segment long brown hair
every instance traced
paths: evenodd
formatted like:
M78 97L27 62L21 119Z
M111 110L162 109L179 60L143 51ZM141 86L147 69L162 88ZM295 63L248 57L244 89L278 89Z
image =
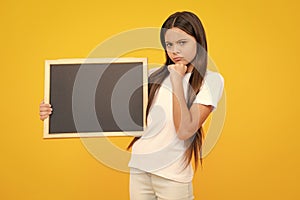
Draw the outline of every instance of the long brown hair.
M148 116L153 100L162 83L169 74L167 66L174 63L170 58L167 53L165 43L165 34L168 29L175 27L180 29L192 36L196 39L197 43L197 52L195 57L193 61L188 65L193 65L193 70L189 79L188 96L187 104L188 108L190 108L198 93L202 84L203 79L207 69L207 46L206 35L202 24L199 18L194 14L190 12L185 11L183 12L177 12L168 17L166 21L163 24L161 29L160 36L161 43L165 50L166 60L165 65L160 68L150 75L148 79L148 102L146 110L146 117ZM195 167L197 168L199 158L202 166L202 158L201 154L203 138L203 130L201 126L196 132L192 138L192 142L185 152L185 157L186 166L189 164L194 154L195 163ZM128 149L140 138L136 136L129 145Z

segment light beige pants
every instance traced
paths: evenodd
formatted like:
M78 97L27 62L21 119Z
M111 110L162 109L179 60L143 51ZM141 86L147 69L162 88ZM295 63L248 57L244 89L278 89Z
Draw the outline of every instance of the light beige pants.
M140 171L138 174L136 171L130 173L130 200L194 200L192 182L184 183L178 182L168 179L149 173Z

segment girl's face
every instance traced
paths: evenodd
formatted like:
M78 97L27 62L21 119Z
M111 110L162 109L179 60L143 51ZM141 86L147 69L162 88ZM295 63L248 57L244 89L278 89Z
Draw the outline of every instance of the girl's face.
M197 51L197 43L194 37L188 34L182 30L178 28L174 27L175 28L168 29L165 34L165 42L167 53L171 60L176 64L176 63L180 63L186 65L188 65L195 58Z

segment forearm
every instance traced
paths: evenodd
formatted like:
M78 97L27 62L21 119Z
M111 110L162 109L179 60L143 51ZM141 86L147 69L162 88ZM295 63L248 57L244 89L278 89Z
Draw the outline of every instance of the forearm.
M194 105L189 108L188 109L187 104L184 95L183 82L183 78L185 75L187 70L187 66L180 64L176 64L174 65L169 65L168 68L170 72L170 77L172 85L173 95L172 101L173 105L173 118L174 124L176 131L177 134L180 139L185 140L192 136L196 132L199 127L200 112L199 107Z
M182 79L172 80L173 96L172 100L173 104L173 119L175 128L179 138L182 139L186 139L193 135L197 129L197 123L195 123L195 119L193 119L190 109L187 106L186 100L185 100L183 87L182 83Z

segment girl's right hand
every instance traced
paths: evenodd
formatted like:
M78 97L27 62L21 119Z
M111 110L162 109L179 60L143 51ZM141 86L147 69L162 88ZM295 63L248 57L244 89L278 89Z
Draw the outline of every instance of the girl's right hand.
M52 115L52 109L50 104L43 103L45 102L43 100L40 104L39 110L40 120L44 121L44 119L48 118L51 113Z

